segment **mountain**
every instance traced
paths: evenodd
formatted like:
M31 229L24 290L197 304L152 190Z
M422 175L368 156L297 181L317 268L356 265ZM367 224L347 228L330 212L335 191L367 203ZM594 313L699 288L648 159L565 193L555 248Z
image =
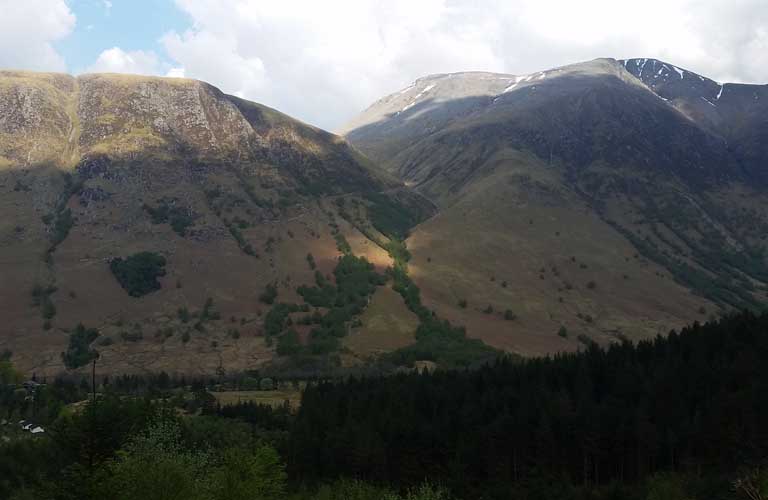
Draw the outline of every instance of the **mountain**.
M765 167L768 140L768 85L721 84L674 65L653 59L600 59L525 75L474 72L432 75L416 80L411 86L377 101L342 130L349 142L438 205L439 214L415 228L407 243L413 254L411 270L427 305L494 346L530 355L575 348L588 337L604 344L614 337L640 338L663 333L686 322L740 307L761 308L765 305L768 277L765 255L768 208Z
M768 112L768 85L759 85L720 83L694 73L654 59L632 59L619 61L627 71L642 81L656 94L702 128L727 141L729 152L735 162L739 164L751 180L765 183L768 178L764 168L765 160L768 156L768 121L765 117Z
M0 282L0 351L11 351L15 365L27 373L52 374L64 370L64 351L75 366L89 360L88 345L100 352L99 370L118 373L166 370L181 373L211 373L255 368L275 357L275 347L265 333L265 318L274 304L300 302L296 287L315 284L316 271L330 276L345 244L382 270L390 263L387 253L361 232L376 235L367 213L379 203L410 207L411 213L428 213L433 209L337 136L299 122L272 109L225 94L200 81L107 74L69 75L3 71L0 75ZM354 225L338 214L347 200L356 208ZM393 306L401 317L410 314L401 302ZM303 336L309 327L296 327Z

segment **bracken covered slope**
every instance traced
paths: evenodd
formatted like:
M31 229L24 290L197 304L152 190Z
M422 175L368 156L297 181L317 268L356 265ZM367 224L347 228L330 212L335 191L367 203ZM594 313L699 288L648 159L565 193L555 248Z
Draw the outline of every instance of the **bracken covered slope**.
M115 372L165 371L187 373L208 373L257 367L274 356L274 348L264 338L264 317L271 306L258 299L268 284L275 284L278 302L297 302L296 287L315 282L315 271L308 266L307 254L311 252L319 272L331 274L339 255L337 239L344 235L356 255L367 257L382 270L389 262L387 254L338 215L338 198L349 198L363 206L368 193L385 192L404 202L420 202L339 137L301 123L267 107L223 94L217 89L200 81L104 74L70 75L0 71L0 214L0 351L11 350L15 364L27 373L50 374L63 370L62 356L78 323L98 330L101 336L91 345L100 351L100 370ZM118 281L115 260L143 252L166 259L165 273L154 288L152 277L124 267L125 287ZM363 228L368 223L364 208L356 225Z
M768 86L721 84L668 63L651 59L614 60L601 59L526 75L471 73L432 75L418 80L411 86L376 102L343 130L348 141L441 206L439 214L415 229L408 243L414 254L413 272L428 302L444 315L469 327L469 333L496 345L526 354L576 348L585 335L604 343L617 336L640 337L662 333L685 322L739 307L761 308L765 303L768 275L764 251L768 227L768 193L765 181Z

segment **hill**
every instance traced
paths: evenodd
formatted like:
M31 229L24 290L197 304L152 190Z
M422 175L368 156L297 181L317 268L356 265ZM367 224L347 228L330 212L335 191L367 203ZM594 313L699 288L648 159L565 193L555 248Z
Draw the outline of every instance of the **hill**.
M367 259L381 272L390 262L388 254L359 230L376 235L367 212L380 203L406 208L418 218L427 215L432 207L379 169L339 137L304 124L267 107L225 94L200 81L107 74L69 75L0 71L0 214L0 316L0 350L12 351L14 364L26 373L51 374L89 361L91 347L100 351L100 370L118 373L166 370L181 373L207 373L255 368L274 358L278 337L290 321L284 315L276 331L266 327L268 313L279 303L302 303L296 288L315 284L317 272L330 278L344 249ZM310 326L298 326L301 346L311 344ZM347 201L356 218L347 222L339 213Z
M526 354L576 349L587 337L605 344L617 337L644 338L732 308L763 308L768 276L764 253L768 202L764 179L767 86L721 84L668 63L651 59L621 61L602 59L524 75L469 73L430 75L372 105L346 127L343 134L355 146L439 206L439 214L417 227L407 242L413 254L412 274L428 305L491 345Z

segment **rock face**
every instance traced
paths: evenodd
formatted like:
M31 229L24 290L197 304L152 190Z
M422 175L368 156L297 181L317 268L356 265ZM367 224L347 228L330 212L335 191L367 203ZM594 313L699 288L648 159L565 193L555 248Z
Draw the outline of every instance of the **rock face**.
M525 75L466 73L429 76L373 104L344 129L345 136L355 146L441 206L441 213L415 230L410 241L425 297L445 316L470 326L469 331L493 343L522 352L543 352L557 348L576 348L578 332L606 342L614 335L648 336L719 310L764 305L768 270L764 256L768 209L765 167L768 155L767 85L721 84L671 64L651 59L616 60L602 59ZM516 321L502 321L499 314L485 314L489 304L493 311L514 310ZM562 324L570 334L566 338L555 335ZM458 309L459 299L476 306ZM471 284L478 280L496 285L479 287Z
M299 122L269 108L228 95L201 81L103 74L77 76L0 71L0 301L0 350L12 350L14 363L27 372L56 373L62 369L61 352L66 349L70 330L81 321L87 327L100 329L101 370L116 372L161 370L195 373L252 368L272 358L273 351L262 335L263 316L270 308L258 300L267 283L277 283L280 301L296 301L296 286L314 283L314 273L306 262L310 252L323 273L331 273L338 255L335 232L348 237L358 255L366 255L383 269L387 255L338 215L336 198L358 199L368 193L385 191L407 199L399 183L380 171L341 138ZM164 257L167 263L160 290L138 298L130 297L110 271L111 259L148 251ZM220 320L181 319L202 312L207 301ZM366 223L364 213L356 225Z

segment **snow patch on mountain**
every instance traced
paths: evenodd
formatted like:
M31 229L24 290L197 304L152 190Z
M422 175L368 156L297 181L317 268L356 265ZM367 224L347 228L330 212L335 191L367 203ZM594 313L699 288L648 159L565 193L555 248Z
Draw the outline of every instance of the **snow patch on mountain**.
M430 84L422 90L413 98L411 102L401 109L400 112L404 112L414 106L422 96L434 88L436 84Z
M530 75L520 75L522 76L517 76L513 79L513 83L508 86L504 89L502 93L506 93L516 88L518 84L526 81L530 79Z

